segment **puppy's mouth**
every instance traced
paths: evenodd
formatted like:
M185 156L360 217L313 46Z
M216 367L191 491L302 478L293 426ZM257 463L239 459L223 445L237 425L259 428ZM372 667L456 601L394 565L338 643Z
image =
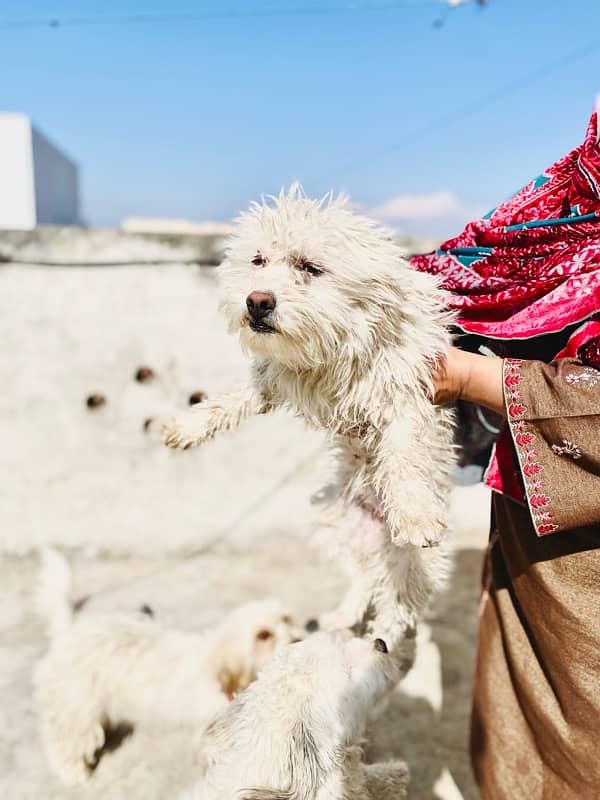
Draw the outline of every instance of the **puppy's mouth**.
M276 333L276 329L274 327L264 320L258 320L250 319L249 326L254 332L272 334Z

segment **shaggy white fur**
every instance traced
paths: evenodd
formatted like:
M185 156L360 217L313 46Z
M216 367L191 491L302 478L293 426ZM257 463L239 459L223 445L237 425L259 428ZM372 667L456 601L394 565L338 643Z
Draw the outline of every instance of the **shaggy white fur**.
M433 277L411 270L391 236L370 220L351 212L344 198L311 201L294 185L289 192L262 204L254 204L241 216L219 272L223 297L222 306L232 331L238 332L243 348L252 354L252 381L246 388L197 406L184 416L162 422L163 439L170 447L187 448L206 442L219 431L235 429L245 418L283 406L331 433L337 458L336 490L324 514L320 536L346 562L353 586L340 607L320 620L329 629L360 625L371 619L370 631L394 643L414 632L415 621L434 590L445 580L446 558L439 545L446 528L453 456L451 410L432 404L431 368L450 342L444 296Z
M284 649L271 660L254 684L241 694L207 727L201 746L205 764L205 774L198 784L179 800L223 800L234 797L243 800L399 800L407 795L408 771L404 762L365 765L360 747L369 709L396 683L399 675L396 661L381 640L375 641L328 633L319 633L296 645Z
M109 732L124 723L153 725L192 726L196 732L239 691L249 685L272 655L283 646L300 639L290 617L277 600L265 600L244 605L230 613L218 626L200 633L165 629L146 616L81 614L75 617L70 599L71 577L68 564L56 551L48 550L43 555L37 601L40 612L46 617L51 638L49 650L34 670L34 689L39 712L42 743L50 766L63 782L73 784L85 781L96 765Z

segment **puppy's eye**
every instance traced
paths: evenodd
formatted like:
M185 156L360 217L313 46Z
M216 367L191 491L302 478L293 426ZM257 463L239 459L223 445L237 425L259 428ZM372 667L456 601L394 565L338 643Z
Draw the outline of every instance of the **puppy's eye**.
M251 261L251 264L257 267L261 267L265 265L266 264L266 260L264 256L260 253L257 253Z
M256 639L260 641L266 641L274 637L273 632L267 629L261 629L256 635Z
M312 262L308 261L303 261L300 266L301 270L313 276L319 276L323 274L323 270L317 265Z

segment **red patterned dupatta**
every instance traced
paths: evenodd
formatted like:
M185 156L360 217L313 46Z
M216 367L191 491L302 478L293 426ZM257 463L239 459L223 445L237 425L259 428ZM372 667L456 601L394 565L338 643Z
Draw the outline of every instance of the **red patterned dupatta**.
M520 347L530 355L532 338L538 340L542 353L546 341L560 340L560 352L553 351L554 357L574 357L591 366L600 368L600 108L592 115L583 143L551 166L545 172L483 218L470 222L458 236L443 243L436 252L412 257L411 262L416 269L440 276L443 287L451 293L450 305L458 314L457 326L465 333L508 344L511 356L520 357ZM508 432L504 431L498 442L485 480L490 487L523 501L524 495L514 462L514 453Z

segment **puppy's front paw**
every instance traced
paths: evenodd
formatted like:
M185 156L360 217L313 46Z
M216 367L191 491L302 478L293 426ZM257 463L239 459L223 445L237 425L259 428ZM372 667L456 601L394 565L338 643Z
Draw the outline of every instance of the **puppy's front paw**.
M400 800L407 797L407 792L410 781L410 772L405 762L396 760L394 761L372 764L365 766L367 795L370 800Z
M210 416L199 409L181 416L162 419L158 423L161 440L167 446L174 449L189 449L197 446L213 436L210 426Z

